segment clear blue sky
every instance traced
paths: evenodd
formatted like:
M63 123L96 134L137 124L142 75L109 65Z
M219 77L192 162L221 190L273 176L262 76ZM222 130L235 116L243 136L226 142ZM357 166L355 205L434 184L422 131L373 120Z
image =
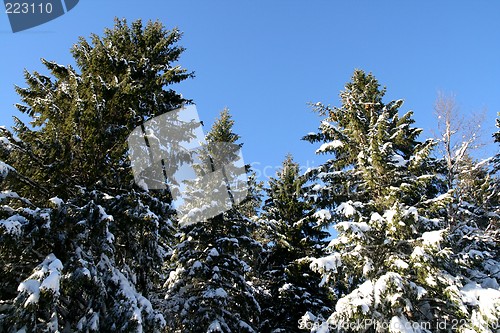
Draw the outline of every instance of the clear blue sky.
M187 48L179 64L196 72L196 78L174 87L186 97L194 99L202 119L209 125L224 107L229 107L236 122L235 129L243 138L245 162L253 164L262 173L265 166L278 166L285 154L291 152L302 165L317 165L321 159L314 155L315 147L299 140L306 133L317 129L320 118L310 110L306 103L319 101L339 106L338 94L356 67L371 72L388 88L387 100L401 98L406 101L401 111L414 110L417 126L425 128L424 137L432 135L430 129L434 127L433 106L438 90L455 93L460 109L465 113L487 109L487 118L483 128L485 140L490 141L496 115L500 108L500 1L311 1L302 0L248 1L177 1L81 0L74 9L60 18L25 32L12 34L6 13L0 13L0 39L3 52L0 64L0 124L12 126L11 116L18 114L13 104L19 101L13 89L14 84L24 86L22 70L43 70L38 59L42 57L64 64L72 63L69 49L80 35L88 37L90 33L101 34L105 27L112 27L114 16L127 19L160 20L168 27L178 27L185 34L180 43ZM484 154L493 154L498 148L491 145Z

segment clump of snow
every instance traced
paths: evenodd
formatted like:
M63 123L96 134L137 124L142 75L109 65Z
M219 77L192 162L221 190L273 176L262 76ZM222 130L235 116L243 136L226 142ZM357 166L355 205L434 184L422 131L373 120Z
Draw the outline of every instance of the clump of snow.
M40 290L51 290L55 295L59 294L59 289L61 276L61 272L63 268L62 262L58 259L51 253L46 259L43 264L44 265L42 269L45 271L48 271L49 275L43 280L40 286Z
M324 187L323 185L317 184L312 187L312 191L319 191L323 189Z
M197 260L198 261L195 261L192 267L192 269L197 269L202 267L202 263L201 262Z
M342 203L335 209L336 213L344 215L345 217L349 217L354 215L356 212L356 210L351 201L347 202L344 202Z
M210 325L207 331L207 333L218 332L223 332L223 330L219 321L218 320L214 320Z
M293 285L290 283L286 283L281 287L279 288L279 292L281 293L290 289Z
M335 140L330 142L322 144L319 149L316 150L316 154L325 152L330 151L333 149L340 148L338 147L343 147L343 143L339 140Z
M477 284L472 282L465 285L460 291L463 302L474 307L472 319L474 326L481 327L490 322L492 323L498 320L500 316L500 290L489 288L484 288Z
M393 154L391 159L392 159L394 165L398 167L403 167L407 165L408 163L408 161L404 159L401 155L397 154Z
M44 260L25 281L21 282L17 289L21 294L25 294L27 297L24 303L25 307L33 303L38 303L40 296L40 292L43 290L50 290L53 294L58 295L62 270L63 266L60 260L53 254L49 254Z
M371 215L370 221L377 222L382 222L384 221L383 217L378 213L376 212Z
M350 230L353 234L360 236L365 232L366 232L372 229L371 228L366 222L340 222L335 225L335 228L339 231L346 231Z
M451 192L447 192L447 193L442 194L435 198L430 199L423 202L423 204L427 204L436 202L445 201L452 199Z
M417 299L419 300L428 293L426 289L421 286L418 285L412 282L410 282L410 286L417 294Z
M350 318L356 313L360 312L365 314L369 311L371 306L373 302L373 284L371 280L367 280L356 289L348 295L339 299L336 305L335 309L338 314L342 313L347 314Z
M106 227L106 239L111 245L114 242L115 238L114 234L110 232L107 226ZM111 217L112 219L112 216Z
M442 235L444 231L445 230L435 230L437 231L424 232L422 235L423 244L425 245L434 246L439 246L439 243L443 240L443 236Z
M22 282L21 282L17 289L17 291L21 292L25 292L30 295L29 296L26 300L24 304L25 307L31 304L32 303L37 303L39 299L40 293L40 282L37 280L33 279L29 279Z
M0 227L4 228L7 234L15 235L16 236L20 236L22 233L22 229L23 225L27 224L29 222L22 216L17 214L12 216L11 216L5 220L0 220Z
M411 255L412 260L413 259L417 259L419 257L424 257L425 255L425 253L422 247L418 246L416 246L413 251Z
M404 279L397 273L392 272L388 272L380 277L376 282L373 289L374 295L375 305L381 304L383 300L389 301L391 303L396 303L396 299L393 296L391 292L387 293L385 292L389 289L393 290L394 289L399 292L403 290L404 287L403 284Z
M302 316L299 321L300 327L298 328L303 329L304 329L309 326L311 326L311 328L316 321L317 321L317 317L315 315L308 311L305 311L307 312L303 315Z
M482 281L481 286L484 288L490 288L499 290L500 288L500 286L495 278L486 278Z
M436 280L433 276L429 274L425 279L425 282L430 286L436 286L437 284Z
M208 255L212 257L215 257L220 255L218 251L216 250L218 249L212 248L209 253Z
M411 207L404 211L404 215L407 216L408 216L412 215L414 220L417 221L419 217L418 211L416 207Z
M363 283L349 294L339 299L336 304L335 311L329 318L334 322L341 322L348 321L361 315L365 315L370 311L376 312L382 306L386 306L385 303L389 303L389 306L395 306L400 300L404 286L404 279L398 274L393 272L389 272L380 277L376 281L368 280Z
M407 263L404 261L400 259L396 259L393 263L393 267L394 266L400 269L407 269L409 267L408 263Z
M218 288L214 290L213 289L207 290L203 295L203 297L208 298L227 298L227 292L222 288Z
M329 128L333 128L333 125L327 121L325 120L322 121L320 126L323 127Z
M346 244L350 242L350 239L344 235L342 234L341 234L337 237L332 239L328 245L327 247L329 248L333 248L337 246L338 245Z
M0 161L0 176L1 178L5 178L9 172L9 171L14 170L11 166L7 164L2 161Z
M404 315L400 315L402 316L396 316L392 317L390 323L389 328L389 332L394 333L414 333L421 332L421 331L417 326L415 331L413 327L413 326L407 319Z
M394 222L393 221L394 216L397 214L397 211L393 209L389 209L391 210L386 210L383 215L386 220L390 223Z
M53 271L55 272L51 272L47 278L45 278L40 286L40 289L50 290L57 294L59 292L60 280L60 273L57 271Z
M367 274L373 270L373 261L369 259L368 258L363 267L363 275L366 276L367 276Z
M8 198L13 198L18 199L20 198L18 194L16 192L8 191L2 191L0 194L0 201L5 199Z
M57 197L50 198L49 201L50 202L56 206L56 207L60 207L63 203L64 205L64 201L56 196Z
M105 210L102 206L98 205L98 207L100 215L100 220L103 221L103 220L114 221L114 219L112 215L108 215L105 211Z
M337 272L337 270L342 264L341 258L341 254L337 252L332 254L325 257L313 259L311 263L310 264L310 268L314 271L321 273L325 273L330 271L335 272Z
M307 311L301 318L301 321L306 322L310 321L314 321L318 318L316 316L311 313L312 312Z
M331 219L331 215L330 211L325 209L321 209L313 214L313 218L314 217L321 221L321 222L330 220Z
M238 325L242 330L243 331L250 332L254 332L254 331L251 327L251 326L247 324L247 323L241 320L240 320L238 324Z
M114 199L114 197L109 195L110 194L104 193L103 195L103 199L106 200Z

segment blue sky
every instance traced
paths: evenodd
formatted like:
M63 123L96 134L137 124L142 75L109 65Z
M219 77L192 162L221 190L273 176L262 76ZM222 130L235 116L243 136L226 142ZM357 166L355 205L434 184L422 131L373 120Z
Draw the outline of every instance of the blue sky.
M195 101L202 120L209 125L225 106L230 109L236 122L235 129L243 138L245 161L254 165L259 173L269 175L290 151L303 166L315 166L323 159L313 155L316 148L299 138L318 127L320 119L306 104L319 101L339 106L338 94L356 67L371 72L388 88L386 100L405 99L402 111L414 110L417 126L425 128L424 137L431 136L435 123L433 104L439 90L454 93L463 114L487 110L487 116L483 128L485 141L489 143L494 127L494 120L500 107L500 3L495 1L307 1L303 0L249 1L148 1L80 0L79 4L65 15L43 25L24 32L12 34L6 13L0 14L0 44L3 50L0 66L0 124L11 126L11 115L19 115L13 105L19 101L13 89L14 84L24 86L22 69L44 71L38 60L42 57L63 64L72 64L69 49L81 35L87 37L92 33L101 34L104 28L112 27L114 18L161 20L168 28L177 27L185 34L180 44L187 48L180 61L181 65L195 72L197 77L173 88ZM486 156L499 150L491 144L481 155Z

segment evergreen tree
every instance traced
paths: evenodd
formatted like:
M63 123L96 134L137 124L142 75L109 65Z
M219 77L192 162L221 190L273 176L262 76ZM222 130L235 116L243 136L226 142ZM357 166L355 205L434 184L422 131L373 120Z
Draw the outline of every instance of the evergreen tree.
M310 258L320 256L325 243L324 239L329 235L318 221L318 214L303 198L303 187L306 179L299 176L299 165L293 161L292 157L288 154L275 178L270 179L261 223L266 226L264 235L266 254L260 278L265 287L262 297L261 306L263 306L261 332L299 332L299 321L303 313L310 311L319 316L328 314L331 310L328 290L324 286L320 286L321 278L309 269Z
M102 38L92 34L90 42L83 38L71 49L78 69L42 60L51 75L25 72L27 88L16 88L23 102L16 107L32 119L29 127L16 118L15 135L2 128L1 150L2 170L8 170L2 182L5 202L1 211L0 236L1 241L0 254L6 277L0 286L1 313L0 331L65 331L78 332L143 331L154 332L163 329L166 321L151 303L153 293L163 278L162 267L169 248L169 242L173 229L169 219L172 214L170 194L165 191L147 192L135 185L128 154L127 137L132 130L150 118L163 114L184 102L182 97L167 87L193 75L175 64L184 49L176 45L181 34L176 30L168 31L158 22L143 25L139 20L129 25L124 21L117 21L113 29L107 29Z
M490 159L479 162L475 161L468 155L468 148L474 139L474 135L467 137L466 141L456 141L453 149L450 144L457 133L451 124L455 119L447 118L447 134L442 136L447 148L442 159L445 165L446 185L452 195L444 216L449 225L447 239L452 249L451 257L455 265L454 276L460 276L463 282L461 287L462 301L469 305L469 316L467 320L476 331L485 332L495 329L496 321L492 320L497 313L489 307L500 304L500 296L499 289L500 273L497 269L500 265L498 247L499 236L498 231L499 213L498 179L490 171ZM476 307L477 302L481 305Z
M192 219L188 222L180 225L179 244L175 247L171 260L173 269L166 284L166 298L168 305L166 312L170 332L256 332L259 322L260 307L254 295L255 291L250 282L252 274L251 268L256 255L260 250L260 244L252 238L253 224L240 210L238 205L233 205L226 211L206 220L199 213L205 209L211 209L212 198L207 197L207 191L220 192L227 191L230 198L234 197L236 189L226 187L226 182L231 176L224 173L225 181L217 183L215 187L206 188L207 184L200 181L207 173L203 172L203 166L195 164L198 178L187 182L184 206L190 209L187 215ZM226 109L214 124L207 136L208 145L201 152L201 160L208 161L209 171L213 173L237 158L233 148L242 146L237 143L239 136L232 131L233 122ZM222 144L214 150L212 144L225 143L233 145ZM191 220L198 215L198 221ZM231 172L230 168L224 168L227 172Z
M453 205L453 212L456 223L451 229L458 228L460 224L465 220L474 221L468 226L483 229L488 228L491 224L495 222L491 214L499 204L500 199L495 190L499 179L490 173L490 166L489 159L479 162L474 160L469 156L465 156L458 167L459 172L456 176L456 184L451 189L454 193L452 205Z
M445 208L452 198L439 176L439 163L429 156L434 143L429 140L423 143L416 141L421 130L410 126L413 122L411 111L400 117L398 113L402 100L385 103L381 100L385 92L372 75L356 69L352 78L341 94L342 106L338 108L315 104L316 109L327 118L320 124L320 132L304 137L311 142L324 142L316 153L331 153L334 157L308 174L315 183L309 190L309 195L316 200L317 206L328 208L339 235L327 246L330 255L314 260L311 265L336 291L338 298L335 309L326 322L314 324L310 315L304 317L304 324L312 325L312 331L368 332L428 332L443 329L441 325L448 325L444 330L451 331L452 322L457 322L459 331L478 329L474 308L476 299L471 295L478 289L470 289L467 278L459 274L447 236L449 231L445 222ZM491 288L492 298L483 300L489 305L479 314L486 317L483 331L491 331L498 313L496 291Z
M15 132L21 141L21 147L11 152L9 158L16 161L15 166L20 173L34 181L43 182L50 192L64 200L80 196L79 188L108 190L110 187L127 191L132 182L127 151L127 137L133 129L150 119L178 107L185 100L171 89L166 91L165 86L179 82L191 76L184 68L173 66L184 49L175 44L181 36L177 30L166 31L159 22L149 23L145 28L139 20L129 27L126 22L117 20L114 29L107 29L102 37L91 35L91 44L83 37L71 50L80 72L70 66L64 66L42 59L51 76L25 72L27 88L15 88L24 104L17 104L19 110L32 118L31 124L35 129L30 128L16 118Z

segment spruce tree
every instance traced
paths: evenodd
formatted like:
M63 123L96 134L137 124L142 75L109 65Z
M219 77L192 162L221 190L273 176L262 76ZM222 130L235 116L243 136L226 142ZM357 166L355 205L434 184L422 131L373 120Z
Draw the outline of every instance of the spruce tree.
M42 59L43 63L50 72L50 76L25 71L27 88L15 88L23 102L16 107L31 118L31 128L16 117L15 131L22 143L22 147L11 152L10 158L16 161L15 166L19 172L33 180L43 182L50 190L50 194L64 199L79 196L79 188L106 189L113 188L127 190L132 183L127 150L127 137L133 129L150 119L178 107L184 101L180 95L166 87L190 77L190 73L175 64L184 48L175 45L181 36L177 30L167 31L159 22L149 23L144 27L140 20L128 26L126 22L117 20L114 28L105 30L104 36L91 35L90 42L83 38L70 49L79 70Z
M310 258L321 255L325 240L329 233L323 230L323 224L318 222L317 213L309 203L304 200L303 193L305 178L299 175L299 165L293 161L292 155L288 155L283 162L282 167L277 173L276 178L271 178L267 190L267 196L261 218L261 224L266 227L262 233L266 252L260 275L261 282L264 286L261 299L262 313L262 322L260 332L299 332L299 321L305 312L309 311L318 316L327 315L332 309L328 289L321 285L321 278L309 269Z
M230 209L207 220L201 219L180 225L179 241L173 252L172 259L172 271L165 285L167 306L166 311L168 332L256 332L259 322L260 307L254 295L255 291L251 284L253 262L261 247L252 237L253 223L243 214L238 205L233 205ZM206 154L202 160L208 161L212 172L218 169L215 165L228 165L235 157L232 148L241 146L238 142L239 136L232 131L233 122L227 110L224 110L207 135L208 144L200 155ZM184 198L185 206L191 209L191 217L201 210L211 204L199 198L207 197L206 190L200 180L207 173L201 172L201 166L195 180L189 181ZM225 182L220 182L218 190L227 192L231 198L235 193L234 189L226 187ZM222 151L213 150L211 144L222 143ZM224 143L233 144L227 147Z
M309 189L309 196L315 200L318 207L329 209L339 235L328 246L329 255L312 261L311 266L334 288L338 298L335 309L326 322L313 323L310 315L304 317L304 325L315 331L355 332L360 331L380 332L435 331L445 325L445 330L451 330L453 322L457 322L460 330L476 329L474 303L468 301L467 278L459 274L447 236L448 232L444 209L452 198L439 174L439 162L430 158L433 141L420 142L416 139L422 130L411 126L413 122L411 111L399 117L399 110L403 103L400 99L385 104L382 99L385 93L373 75L357 70L341 95L342 107L330 107L319 103L315 105L316 110L325 117L320 126L320 132L305 137L309 142L324 142L316 152L333 154L333 158L307 174L314 183ZM489 312L486 326L492 327L497 310L493 307Z
M167 253L173 228L169 220L172 213L170 193L164 191L148 192L135 185L128 153L127 137L132 130L146 121L181 105L186 100L168 87L193 75L175 64L183 50L177 43L181 34L176 30L167 30L158 22L150 22L144 26L139 20L131 24L117 20L114 28L105 30L103 37L92 35L89 41L83 38L71 49L77 68L61 65L42 59L50 74L25 72L27 88L16 88L22 102L16 107L32 119L28 126L17 118L13 134L2 128L0 159L8 172L2 183L3 190L13 193L2 206L0 230L2 263L6 270L6 279L0 286L1 313L0 326L4 331L68 331L77 332L142 331L155 332L163 329L165 324L162 314L157 311L151 302L155 290L163 277L162 267Z

